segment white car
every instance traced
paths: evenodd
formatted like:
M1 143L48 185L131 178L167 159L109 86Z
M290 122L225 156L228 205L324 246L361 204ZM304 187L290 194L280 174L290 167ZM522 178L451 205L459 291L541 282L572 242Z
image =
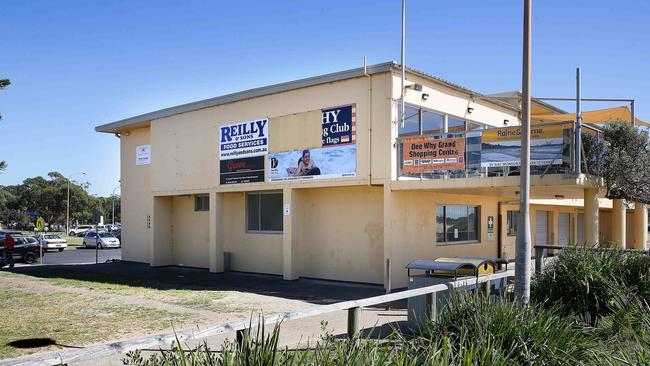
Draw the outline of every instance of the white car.
M100 232L90 231L85 234L82 245L83 248L87 248L91 247L99 249L108 248L119 248L121 245L119 240L112 233L104 232Z
M45 252L49 249L53 249L63 251L68 245L66 240L61 238L58 234L39 234L36 238L39 242L44 252Z
M82 236L88 231L93 229L93 226L91 225L80 225L75 228L70 230L68 234L71 236Z

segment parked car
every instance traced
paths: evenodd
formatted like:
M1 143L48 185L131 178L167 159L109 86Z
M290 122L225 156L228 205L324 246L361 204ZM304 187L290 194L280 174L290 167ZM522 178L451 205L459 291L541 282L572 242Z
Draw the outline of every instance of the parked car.
M121 228L117 228L119 229L114 229L112 232L112 233L121 243Z
M6 230L0 230L0 245L3 245L6 234L17 235L23 235L23 233L19 231L15 230L8 230L4 229Z
M57 234L39 234L35 236L38 241L42 247L45 253L48 249L55 249L60 251L60 252L64 250L67 246L67 240L63 239Z
M86 232L93 229L93 225L80 225L75 228L71 229L68 234L71 236L84 236Z
M121 246L120 242L112 233L104 232L88 231L84 237L82 245L83 248L87 248L91 247L100 249L107 248L118 248Z
M40 245L36 239L36 238L20 235L13 235L15 241L15 245L13 255L14 260L18 260L27 263L34 263L40 256ZM4 234L2 237L2 241L0 241L0 257L4 252ZM2 262L4 264L4 258Z

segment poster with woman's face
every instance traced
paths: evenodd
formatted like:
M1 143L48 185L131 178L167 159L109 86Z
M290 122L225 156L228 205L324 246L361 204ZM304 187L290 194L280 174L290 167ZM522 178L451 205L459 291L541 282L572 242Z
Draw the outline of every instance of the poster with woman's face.
M272 153L269 154L269 180L274 181L289 180L352 177L356 176L356 145L334 145L334 146L305 150L300 150Z

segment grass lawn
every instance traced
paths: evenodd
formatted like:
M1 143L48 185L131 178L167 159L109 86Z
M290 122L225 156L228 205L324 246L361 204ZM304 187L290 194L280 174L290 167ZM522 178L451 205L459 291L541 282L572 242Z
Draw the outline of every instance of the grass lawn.
M81 246L83 241L83 237L69 236L61 232L55 232L52 234L57 234L61 236L61 238L66 240L68 244L68 246ZM22 231L25 235L30 236L36 235L36 232L30 231Z
M131 334L141 334L169 328L172 324L177 325L190 320L190 315L109 301L100 301L92 296L59 292L31 292L6 284L0 283L0 308L2 312L0 319L0 359L19 356L39 351L51 350L58 346L77 346L106 341ZM32 348L24 349L13 347L8 343L29 338L51 338L57 345L44 348Z
M167 283L158 281L153 282L149 280L135 279L121 277L118 281L109 282L63 278L47 278L46 281L63 286L92 289L103 293L128 296L134 296L147 299L156 300L165 303L179 305L189 308L195 309L206 310L220 313L238 311L238 309L229 307L214 301L222 299L226 296L226 292L212 290L208 288L197 288L187 289L179 288L178 284Z

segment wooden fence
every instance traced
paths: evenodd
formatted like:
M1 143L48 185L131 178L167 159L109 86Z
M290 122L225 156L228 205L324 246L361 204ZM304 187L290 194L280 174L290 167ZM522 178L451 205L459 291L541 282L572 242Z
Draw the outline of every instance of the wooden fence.
M251 327L251 321L243 320L207 326L198 330L190 330L166 333L137 339L91 346L83 348L58 351L24 357L10 361L0 362L0 366L55 365L65 364L73 362L86 362L91 360L120 354L139 349L168 346L177 339L183 341L208 337L231 332L237 332L236 339L241 339L245 330ZM367 298L317 306L301 311L280 313L264 317L263 323L267 325L287 321L317 316L334 312L347 310L348 318L347 332L350 337L359 332L359 321L361 308L378 305L419 296L426 296L428 307L427 315L429 319L435 319L435 294L443 291L456 290L475 285L483 291L489 293L491 280L506 279L514 276L514 269L489 275L468 278L442 284L414 289Z

